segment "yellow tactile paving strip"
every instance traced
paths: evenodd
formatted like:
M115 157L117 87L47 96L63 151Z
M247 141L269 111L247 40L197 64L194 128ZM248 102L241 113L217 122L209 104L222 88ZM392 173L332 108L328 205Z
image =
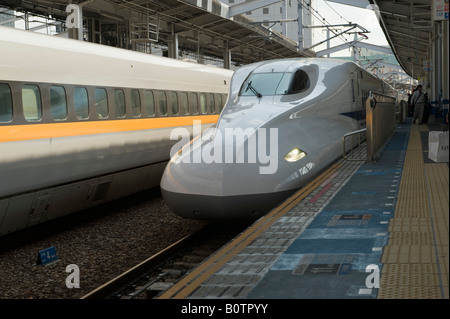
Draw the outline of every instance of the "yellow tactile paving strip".
M378 294L378 298L387 299L432 299L449 298L449 186L449 174L448 165L440 163L424 164L420 132L426 130L425 126L420 127L413 125L410 132L410 137L394 216L391 220L389 226L389 241L383 252L382 259L383 266Z
M433 222L435 243L438 256L440 271L442 279L445 298L449 298L449 170L447 164L425 164L425 173L427 180L427 187L429 190L429 196Z

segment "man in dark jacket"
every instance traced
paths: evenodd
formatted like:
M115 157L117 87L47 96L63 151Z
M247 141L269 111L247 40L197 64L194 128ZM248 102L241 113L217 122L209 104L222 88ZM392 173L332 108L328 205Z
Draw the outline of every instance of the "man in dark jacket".
M418 85L411 99L414 111L413 120L413 124L415 124L417 118L418 124L422 124L423 116L426 100L425 96L422 91L422 85Z

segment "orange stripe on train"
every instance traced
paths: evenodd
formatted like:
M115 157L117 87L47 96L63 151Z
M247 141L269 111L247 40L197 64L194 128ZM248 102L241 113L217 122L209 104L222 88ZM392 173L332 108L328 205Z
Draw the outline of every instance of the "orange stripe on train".
M169 117L165 118L130 119L97 121L75 122L58 123L36 124L12 125L0 126L0 142L7 142L38 139L74 136L96 134L153 129L171 127L192 126L194 120L200 120L202 124L211 124L217 122L219 115L205 115L203 116Z

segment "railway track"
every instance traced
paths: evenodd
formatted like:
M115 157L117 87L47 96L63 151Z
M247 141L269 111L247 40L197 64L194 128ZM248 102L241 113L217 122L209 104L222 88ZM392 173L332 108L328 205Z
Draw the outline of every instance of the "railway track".
M168 289L185 274L195 267L246 228L248 224L244 223L236 225L210 223L198 231L185 237L147 259L82 297L81 299L151 299L156 297L161 293Z

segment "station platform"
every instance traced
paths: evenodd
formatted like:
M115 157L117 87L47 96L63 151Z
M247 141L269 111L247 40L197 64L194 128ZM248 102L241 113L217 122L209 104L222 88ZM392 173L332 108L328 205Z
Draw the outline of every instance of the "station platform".
M313 181L256 222L162 294L158 299L383 299L449 299L449 163L435 163L428 158L428 131L441 129L439 119L430 118L429 124L415 125L409 117L404 123L398 125L395 132L376 163L370 163L340 160Z

